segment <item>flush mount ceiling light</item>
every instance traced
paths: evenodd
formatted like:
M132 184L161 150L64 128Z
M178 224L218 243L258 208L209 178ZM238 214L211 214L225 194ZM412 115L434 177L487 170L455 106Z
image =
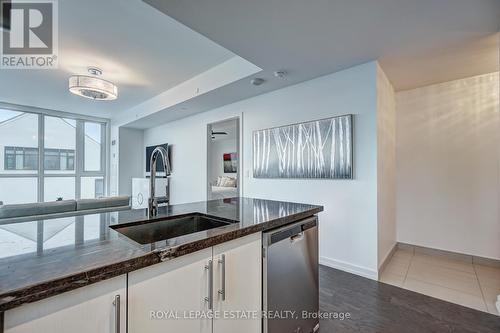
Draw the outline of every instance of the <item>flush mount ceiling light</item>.
M102 75L102 71L98 68L93 67L89 67L88 71L91 76L83 75L74 75L69 78L69 91L74 94L83 97L95 100L115 100L118 96L118 87L111 82L99 78L98 76Z

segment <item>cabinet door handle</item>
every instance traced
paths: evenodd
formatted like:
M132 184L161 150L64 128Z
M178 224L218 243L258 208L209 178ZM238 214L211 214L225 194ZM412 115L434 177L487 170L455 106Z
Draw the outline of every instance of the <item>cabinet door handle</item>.
M205 265L205 268L208 272L208 295L209 296L205 297L205 301L208 302L208 306L209 310L212 310L213 308L213 264L212 260L209 260L207 265Z
M222 254L220 259L218 261L219 264L222 265L221 277L222 281L222 286L220 290L217 292L221 295L222 301L225 301L226 297L226 263L225 254Z
M114 315L115 327L114 332L116 333L120 333L120 295L115 295L115 297L113 303L115 309L114 310Z

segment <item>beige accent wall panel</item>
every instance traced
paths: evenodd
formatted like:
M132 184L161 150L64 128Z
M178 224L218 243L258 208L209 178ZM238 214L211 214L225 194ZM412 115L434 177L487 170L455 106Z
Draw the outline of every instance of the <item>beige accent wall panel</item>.
M486 257L500 259L499 180L500 126L499 119L499 76L497 72L397 93L397 215L398 241L406 243Z
M380 66L377 66L377 217L378 239L378 267L379 269L391 252L396 243L396 141L396 105L394 89L383 70Z

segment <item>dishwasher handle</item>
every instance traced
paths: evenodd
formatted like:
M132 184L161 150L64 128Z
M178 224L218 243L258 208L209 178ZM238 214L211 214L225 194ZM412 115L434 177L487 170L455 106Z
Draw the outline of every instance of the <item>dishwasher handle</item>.
M293 243L297 242L303 239L304 237L304 233L303 231L295 235L290 237L290 241Z
M306 230L317 226L317 216L312 216L314 217L307 218L291 225L267 232L266 234L267 242L266 240L267 246L271 246L273 244L288 238L292 242L300 241L303 237L304 233Z

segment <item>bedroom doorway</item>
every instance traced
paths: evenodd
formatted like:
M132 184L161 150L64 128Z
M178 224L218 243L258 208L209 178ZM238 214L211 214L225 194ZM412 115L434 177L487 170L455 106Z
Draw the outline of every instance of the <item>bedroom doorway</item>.
M207 200L231 198L240 196L240 168L239 117L233 118L213 123L207 125Z

